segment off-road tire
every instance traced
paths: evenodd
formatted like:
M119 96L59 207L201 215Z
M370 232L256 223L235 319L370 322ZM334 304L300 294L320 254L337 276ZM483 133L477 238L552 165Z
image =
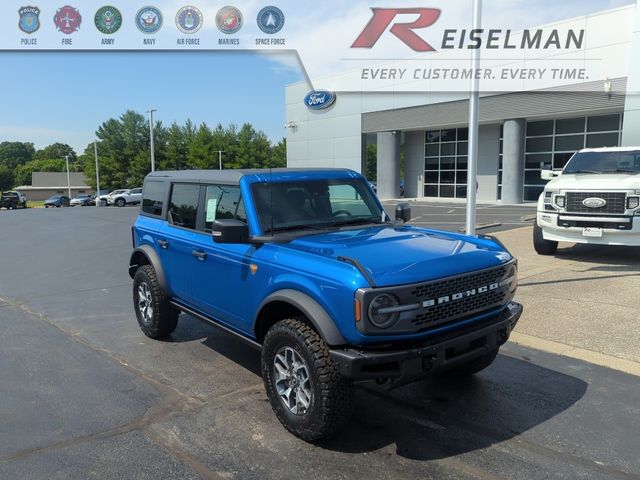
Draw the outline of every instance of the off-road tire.
M263 344L261 366L265 388L275 414L284 427L295 436L310 442L325 438L340 429L348 420L351 413L352 381L340 375L329 355L329 348L316 331L299 319L286 319L275 324L267 333ZM308 365L312 389L312 398L308 410L300 415L294 414L287 408L277 392L274 375L274 357L283 346L293 348Z
M557 252L558 246L558 242L556 241L545 240L543 236L542 228L535 224L534 223L533 234L533 240L534 248L537 253L541 255L553 255Z
M126 206L126 200L123 199L123 198L119 198L114 202L116 206L121 208Z
M485 369L491 365L497 357L499 350L497 347L496 349L491 351L484 355L462 364L444 372L444 375L450 375L460 377L471 376Z
M179 312L170 305L168 298L162 290L158 281L154 268L148 264L137 269L134 277L133 286L133 296L134 308L139 325L144 334L149 337L155 339L159 339L164 338L171 334L176 328L178 323ZM139 307L140 295L139 290L142 284L146 284L150 293L152 313L151 318L147 319L144 317Z

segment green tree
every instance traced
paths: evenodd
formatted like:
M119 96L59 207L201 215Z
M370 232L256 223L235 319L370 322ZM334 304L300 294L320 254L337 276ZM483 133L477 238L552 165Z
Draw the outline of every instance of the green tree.
M33 160L40 160L59 159L63 158L68 155L70 163L75 163L77 159L77 155L73 148L66 144L60 143L55 143L35 152L33 156Z
M272 156L271 167L276 168L283 168L287 166L286 139L285 137L272 147Z
M367 148L367 160L365 176L370 181L377 181L377 144L370 144Z
M14 185L14 176L12 171L8 167L0 165L0 192L11 189Z
M33 143L17 142L2 142L0 145L0 164L12 170L16 168L17 166L22 165L32 160L35 153L35 149Z
M41 160L33 160L17 167L14 171L15 184L20 185L25 185L27 186L32 184L32 172L66 172L66 164L64 160L60 159L43 159Z
M187 155L188 153L185 128L180 127L175 121L167 131L166 154L165 162L161 166L162 169L168 169L179 170L187 167Z

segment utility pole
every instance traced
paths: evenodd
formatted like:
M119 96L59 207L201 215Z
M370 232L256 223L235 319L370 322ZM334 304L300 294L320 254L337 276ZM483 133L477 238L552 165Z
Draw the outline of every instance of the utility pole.
M96 184L97 188L96 195L96 206L100 207L100 186L99 167L98 154L97 145L97 141L94 141L94 153L95 157L96 177Z
M476 74L480 67L480 49L474 49L472 55L472 65L473 79L471 84L469 118L469 156L467 189L466 235L475 235L476 231L476 204L477 190L478 140L479 110L479 78ZM482 0L474 0L473 5L473 31L479 31L481 27L482 7Z
M219 158L219 170L222 170L222 153L226 153L225 152L220 150L218 151L217 151Z
M71 190L70 179L69 160L69 155L67 155L64 157L66 162L67 180L68 193L68 197L71 198Z
M153 117L153 113L158 110L153 109L148 110L149 116L150 138L151 160L151 172L155 172L155 145L154 132Z

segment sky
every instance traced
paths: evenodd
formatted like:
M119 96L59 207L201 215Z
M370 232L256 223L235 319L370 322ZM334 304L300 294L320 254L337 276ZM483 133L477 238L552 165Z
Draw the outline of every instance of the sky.
M158 52L106 52L102 53L58 52L0 52L0 85L3 95L0 105L0 141L31 141L39 148L55 142L67 143L80 153L92 141L99 124L111 118L117 118L129 108L144 114L150 107L156 109L155 118L169 126L174 120L181 124L189 118L197 124L204 122L210 125L249 122L276 142L285 135L285 86L305 79L304 71L293 54L282 53L274 57L254 52L180 52ZM282 0L276 4L287 13L286 36L289 45L298 44L309 58L335 51L336 45L349 46L345 36L354 37L350 30L359 31L370 17L369 7L405 4L425 4L424 0L407 0L395 3L387 0L327 0L320 3L302 4L297 0ZM627 0L484 0L484 13L486 21L495 23L499 17L501 27L515 29L552 22L633 3ZM441 4L469 15L470 0L433 1L425 3ZM263 6L260 0L245 0L239 7L249 10ZM183 0L159 0L169 11ZM345 15L351 15L361 21L345 22ZM218 7L211 5L212 12Z

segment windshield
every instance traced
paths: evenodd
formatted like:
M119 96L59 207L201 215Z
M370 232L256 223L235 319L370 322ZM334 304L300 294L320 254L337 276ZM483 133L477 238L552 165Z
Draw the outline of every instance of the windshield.
M372 223L382 223L388 220L375 197L363 181L349 179L327 180L318 180L298 181L278 183L262 183L252 185L257 210L263 231L267 233L305 228L313 229Z
M632 151L587 152L579 152L574 155L565 168L563 174L593 173L597 174L608 173L640 173L640 150Z

